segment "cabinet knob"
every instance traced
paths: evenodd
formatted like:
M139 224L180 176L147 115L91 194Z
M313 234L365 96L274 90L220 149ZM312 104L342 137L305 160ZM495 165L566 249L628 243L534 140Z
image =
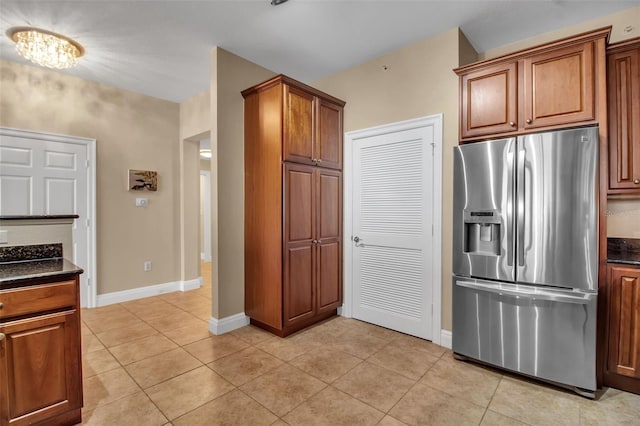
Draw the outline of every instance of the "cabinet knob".
M6 334L0 333L0 342L4 340L6 336L4 335Z
M314 240L316 239L312 240L313 245L314 244L317 244L318 240Z
M532 119L526 119L526 123L529 124L533 123L532 122Z
M320 159L316 159L316 163L322 163L322 160Z
M3 303L1 301L0 303L0 309L4 308L3 307Z
M509 126L514 127L515 127L515 122L511 121L509 122Z
M634 184L640 184L640 179L634 179Z

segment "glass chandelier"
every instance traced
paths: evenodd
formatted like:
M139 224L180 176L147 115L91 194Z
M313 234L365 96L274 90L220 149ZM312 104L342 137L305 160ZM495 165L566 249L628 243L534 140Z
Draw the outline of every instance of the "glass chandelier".
M11 28L7 33L16 43L16 49L19 54L34 63L43 66L50 68L63 69L75 66L78 58L84 54L84 49L76 42L67 37L48 31L35 28L23 27Z

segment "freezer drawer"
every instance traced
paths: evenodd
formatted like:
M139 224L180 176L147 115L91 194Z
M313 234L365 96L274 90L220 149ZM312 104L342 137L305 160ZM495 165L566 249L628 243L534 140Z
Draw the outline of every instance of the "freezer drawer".
M596 319L597 293L554 289L543 287L527 286L454 277L453 302L455 313L453 317L453 352L513 371L570 386L592 391L596 390Z

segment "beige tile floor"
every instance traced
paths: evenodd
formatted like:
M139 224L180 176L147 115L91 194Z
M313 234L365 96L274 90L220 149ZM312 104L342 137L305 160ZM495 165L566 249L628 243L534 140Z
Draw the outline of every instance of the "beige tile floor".
M207 331L211 300L210 285L200 289L185 293L175 293L89 310L83 310L83 328L84 424L103 425L389 425L640 425L640 396L612 389L604 391L596 401L590 401L563 390L453 359L451 352L429 342L355 320L337 317L283 340L250 325L225 335L214 336Z

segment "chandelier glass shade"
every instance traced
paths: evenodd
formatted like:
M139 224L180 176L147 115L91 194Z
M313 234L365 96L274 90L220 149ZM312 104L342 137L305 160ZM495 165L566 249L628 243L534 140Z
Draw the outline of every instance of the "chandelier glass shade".
M84 54L84 49L76 42L64 36L48 31L35 28L25 27L15 27L6 32L12 40L16 43L16 51L22 56L36 64L50 68L63 69L72 67L76 65L78 58Z

